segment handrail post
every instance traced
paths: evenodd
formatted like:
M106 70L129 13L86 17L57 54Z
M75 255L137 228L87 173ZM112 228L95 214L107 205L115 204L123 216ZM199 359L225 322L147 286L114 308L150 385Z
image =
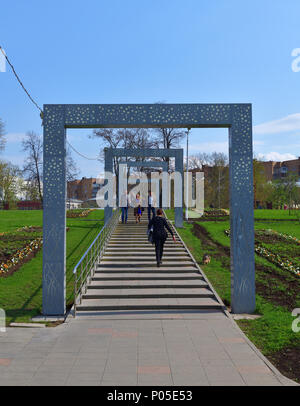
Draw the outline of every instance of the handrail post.
M80 271L80 291L81 293L82 287L82 264L81 262ZM82 296L80 293L80 304L82 303Z
M77 303L76 305L77 287L77 274L75 271L74 276L75 280L74 281L74 319L76 316L76 307Z

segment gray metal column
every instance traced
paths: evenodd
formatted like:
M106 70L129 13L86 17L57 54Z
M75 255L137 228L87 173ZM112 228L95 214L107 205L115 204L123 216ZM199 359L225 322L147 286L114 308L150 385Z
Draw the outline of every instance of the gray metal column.
M104 168L105 172L108 172L113 173L113 160L112 149L110 148L104 148L105 158L105 163ZM107 205L104 209L104 224L106 224L108 222L112 215L113 208L108 206ZM106 185L108 184L108 180L106 178L104 185ZM105 193L105 198L108 199L108 192Z
M230 215L231 237L231 304L233 313L252 313L255 309L255 274L254 251L254 221L253 198L253 163L252 140L252 114L250 105L232 105L232 125L229 130L229 149L230 171Z
M42 311L44 315L64 315L66 310L65 303L66 279L65 275L66 269L66 183L66 133L64 125L65 117L65 110L64 106L56 105L44 107L44 117L43 121L44 129L43 154L43 280L42 284L43 294L43 300Z
M183 195L184 187L183 166L183 151L182 149L178 149L177 151L176 149L175 160L175 171L181 174L182 182L182 192L181 203L181 207L175 207L174 213L175 215L175 227L183 228Z

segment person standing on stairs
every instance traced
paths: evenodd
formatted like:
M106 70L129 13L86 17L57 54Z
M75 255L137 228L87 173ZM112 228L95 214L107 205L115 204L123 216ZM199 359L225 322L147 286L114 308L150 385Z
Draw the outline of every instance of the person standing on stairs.
M141 208L141 202L140 195L138 192L136 195L136 198L134 210L134 214L136 221L136 223L140 222L141 217L142 213Z
M152 196L151 191L149 191L148 200L148 222L150 222L151 218L151 211L152 213L152 218L156 217L155 216L155 213L154 200Z
M127 192L124 192L121 197L121 206L122 214L121 218L122 220L122 224L127 223L128 216L129 198Z
M162 259L164 244L168 236L166 228L172 236L174 242L177 242L174 234L163 215L163 211L160 207L156 212L156 216L152 218L148 225L148 231L153 227L153 242L155 243L155 247L157 266L159 268L162 263Z

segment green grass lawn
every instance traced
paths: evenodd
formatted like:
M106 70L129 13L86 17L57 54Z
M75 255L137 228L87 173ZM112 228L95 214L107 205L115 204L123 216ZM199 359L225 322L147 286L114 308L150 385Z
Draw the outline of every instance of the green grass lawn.
M31 317L41 313L42 299L42 251L41 249L35 257L10 276L4 278L0 278L0 307L6 311L7 323L14 321L20 322L29 321ZM67 234L67 247L66 260L67 266L66 275L67 287L66 292L67 304L71 304L73 300L73 276L72 272L74 267L93 240L102 227L104 214L104 210L94 210L85 218L73 218L67 219L67 227L69 227ZM20 227L27 225L42 226L42 211L0 211L0 232L9 231L13 231Z
M34 226L42 226L42 210L0 210L0 232L5 232L14 231L18 228L31 225Z
M285 219L289 220L290 219L298 219L300 214L300 210L291 210L289 213L289 210L278 210L274 209L270 210L264 209L257 209L255 210L254 211L254 215L255 219Z
M258 209L254 210L254 218L258 220L263 219L272 220L298 220L300 216L300 210L292 210L291 209L290 214L288 210L277 210ZM167 215L170 220L174 220L174 209L166 209L165 211Z
M300 308L300 277L283 270L261 257L255 255L256 277L256 313L262 315L258 320L239 320L238 324L256 346L267 356L272 360L280 352L286 349L300 347L300 333L293 332L291 328L292 323L295 318L291 316L292 308ZM224 230L229 228L229 221L211 222L184 223L184 228L177 230L191 251L198 263L202 264L203 253L208 253L211 257L210 264L200 266L226 305L230 306L231 289L230 284L230 238L225 235ZM300 238L300 224L288 222L271 222L265 223L255 222L255 229L271 229ZM199 225L203 234L194 235L200 231L195 230L195 224ZM287 243L285 251L291 255ZM292 373L291 378L300 380L300 376L296 378ZM282 249L282 243L278 246ZM279 216L275 212L275 217Z

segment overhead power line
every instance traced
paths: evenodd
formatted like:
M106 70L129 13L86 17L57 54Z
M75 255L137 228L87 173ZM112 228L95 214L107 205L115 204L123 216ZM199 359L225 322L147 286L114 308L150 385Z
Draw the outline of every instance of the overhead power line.
M0 44L0 50L4 56L7 62L11 68L17 80L27 95L31 101L37 108L40 112L40 115L42 119L43 117L43 112L39 105L38 105L26 89L23 84L16 72L13 65L12 64L8 58Z
M100 160L100 159L99 155L97 158L94 158L88 157L84 155L78 151L72 146L68 140L67 139L67 144L70 146L73 151L82 157L88 160Z
M32 97L23 84L21 80L16 72L14 67L10 61L1 45L0 46L0 50L4 57L11 68L14 75L21 86L31 101L36 107L40 112L40 115L43 120L43 112L39 105L36 102ZM78 151L71 145L69 141L67 141L68 144L73 151L82 157L88 160L100 160L100 158L99 157L95 158L88 157Z

